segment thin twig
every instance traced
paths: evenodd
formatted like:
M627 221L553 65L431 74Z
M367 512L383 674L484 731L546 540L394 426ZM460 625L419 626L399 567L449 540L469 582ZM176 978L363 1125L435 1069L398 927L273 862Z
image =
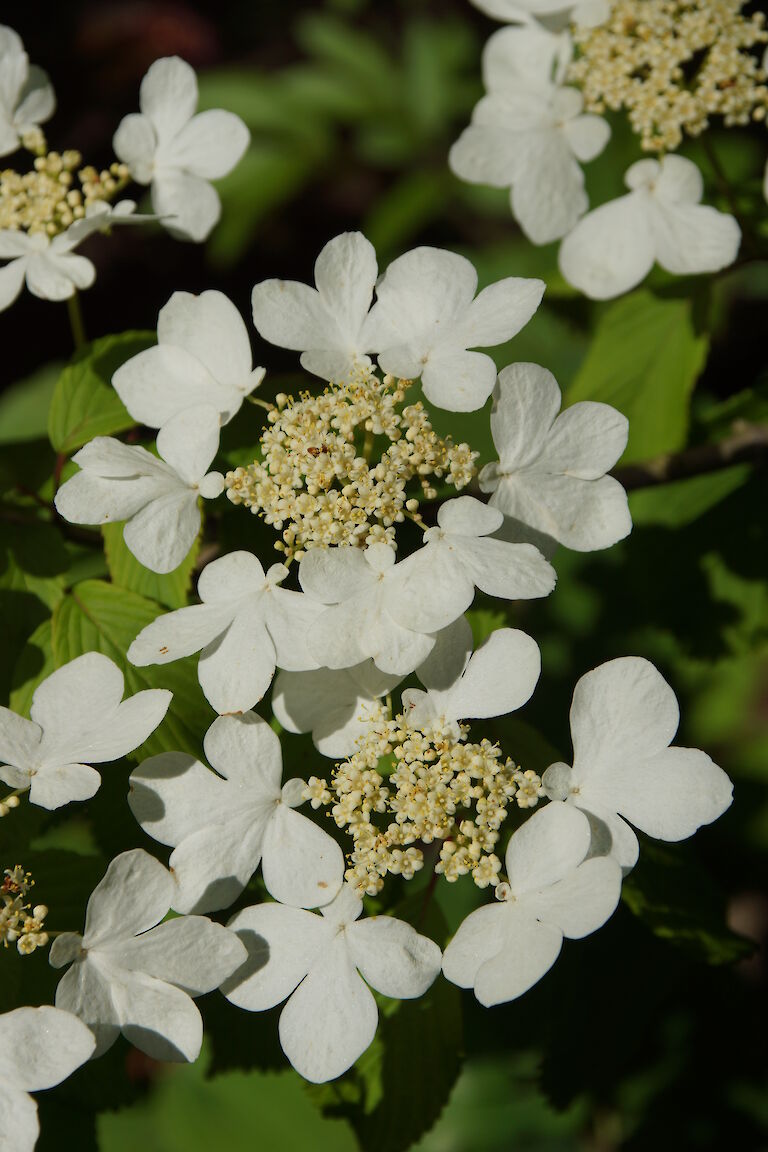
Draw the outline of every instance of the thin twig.
M629 491L651 487L714 472L741 463L756 463L768 458L768 425L751 425L743 421L736 421L733 426L732 434L719 441L695 446L676 453L665 454L648 461L616 468L611 474Z

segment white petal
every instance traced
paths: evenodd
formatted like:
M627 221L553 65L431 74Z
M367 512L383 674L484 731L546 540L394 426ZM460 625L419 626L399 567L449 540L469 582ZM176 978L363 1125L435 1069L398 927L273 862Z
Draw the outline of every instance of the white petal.
M243 716L221 717L215 720L207 732L204 741L205 754L213 767L228 780L259 795L275 799L279 796L282 771L282 756L279 738L264 719L252 713L247 713Z
M216 988L248 959L246 949L234 934L224 927L200 916L181 916L164 923L129 941L121 942L120 949L114 953L113 960L127 970L142 972L161 981L176 985L192 996L199 996Z
M52 1087L66 1078L91 1056L95 1046L94 1036L77 1017L54 1007L45 1006L40 1008L22 1007L0 1015L0 1079L4 1085L23 1091L35 1091Z
M94 890L88 902L84 938L85 944L89 948L103 942L129 938L154 926L165 916L171 906L173 879L166 868L141 848L119 854L110 864L104 877Z
M502 466L506 468L521 467L535 460L546 440L560 407L561 393L554 376L547 370L535 364L517 363L504 368L499 375L491 417L492 435Z
M27 266L26 258L14 259L0 270L0 312L9 307L18 297L24 285Z
M246 150L250 141L250 134L244 122L236 115L227 111L216 109L200 113L187 122L169 142L161 147L158 159L163 165L174 166L207 180L218 179L228 174L239 162Z
M619 481L609 476L592 481L568 475L554 476L535 467L527 471L503 477L493 493L490 501L512 519L573 550L585 552L609 547L630 533L632 526L626 493Z
M232 390L219 384L196 358L183 348L166 345L159 345L148 349L131 358L119 368L112 378L113 386L134 419L150 427L158 428L184 410L202 405L212 405L222 412L228 412L236 401Z
M179 490L151 501L126 523L123 534L126 545L133 554L144 566L157 573L166 574L176 569L187 556L200 530L200 514L195 493L180 486Z
M525 900L524 909L546 924L555 927L565 936L572 938L581 938L595 931L605 923L617 906L621 890L621 869L615 860L604 857L596 857L582 862L572 873L542 892L533 893Z
M29 259L26 271L26 281L28 289L33 295L46 300L58 301L70 298L77 288L84 289L91 286L95 278L95 268L89 260L79 255L66 254L56 255L43 253Z
M656 259L663 268L676 275L698 274L717 271L732 264L738 253L741 241L741 230L735 218L706 205L680 205L667 203L659 196L653 196L651 208L651 217L656 249Z
M199 651L224 632L231 622L233 611L223 606L202 604L194 605L163 614L143 629L129 647L127 656L130 662L136 666L168 663Z
M556 585L556 572L532 544L517 544L495 539L480 538L456 547L456 553L466 572L478 588L490 596L511 599L537 598L548 595Z
M8 1084L0 1084L0 1113L3 1119L3 1127L0 1131L0 1152L33 1152L40 1130L36 1103L26 1092L14 1088Z
M588 207L588 199L584 187L583 173L572 155L562 134L555 130L539 138L535 167L530 165L518 178L512 188L511 199L512 211L528 238L536 245L547 244L568 234Z
M99 477L127 479L146 478L161 483L164 487L157 487L157 492L168 489L168 481L173 479L173 474L169 466L139 445L127 445L111 437L95 437L73 456L73 460L82 469Z
M89 958L75 961L59 982L55 997L56 1007L71 1013L80 1018L93 1034L96 1042L93 1058L103 1055L115 1041L120 1031L120 1014L114 999L109 981L95 962ZM50 957L52 964L55 959L54 946L59 941L54 941Z
M562 935L558 929L542 923L520 911L509 909L503 950L482 964L477 973L474 985L475 993L479 1002L487 1007L516 999L541 979L558 958L562 944Z
M483 123L468 126L451 148L449 154L449 166L456 176L468 182L486 184L496 187L510 187L520 170L519 156L515 146L518 134L510 132L506 127Z
M656 247L646 202L641 194L631 193L601 206L584 216L562 243L559 255L560 271L569 282L593 299L609 299L628 291L643 280L650 270L656 257Z
M197 82L194 70L181 58L175 56L156 60L150 67L142 80L140 90L140 106L142 113L150 119L161 142L170 139L188 122L195 112L198 97Z
M138 972L121 972L122 980L118 993L122 1020L122 1031L128 1041L154 1059L165 1061L194 1061L199 1054L203 1035L203 1024L199 1011L187 994L176 987Z
M280 1017L279 1034L282 1048L294 1068L307 1080L313 1083L324 1083L337 1077L347 1070L373 1041L378 1021L378 1013L373 996L355 970L342 933L318 958L307 976L290 998Z
M528 323L538 308L546 286L542 280L511 277L497 282L484 289L469 306L464 320L459 329L461 342L468 347L496 345L512 338Z
M160 312L158 320L158 337L161 346L167 344L183 349L197 359L208 371L215 381L233 390L245 391L252 369L252 354L247 330L239 312L228 298L221 292L208 290L197 296L184 292L175 292Z
M428 360L420 366L424 396L434 405L450 411L474 411L482 407L492 392L496 378L496 367L494 361L486 354L448 347L432 352ZM394 357L388 357L388 362L394 364Z
M184 913L202 913L229 906L240 894L259 864L264 832L270 809L265 805L252 804L247 797L243 813L239 815L231 807L229 817L216 824L210 817L202 828L182 840L171 855L169 864L176 882L173 898L174 910ZM230 801L236 803L239 798L235 794Z
M219 714L248 712L267 692L275 672L276 656L274 646L265 626L259 602L243 607L228 627L203 650L198 665L198 678L204 694L211 705Z
M231 790L223 779L190 756L179 752L170 752L151 757L143 762L131 775L128 802L136 819L148 835L162 843L174 846L193 833L214 823L222 822L234 815Z
M489 38L483 53L483 76L486 88L492 92L504 92L513 84L529 86L550 83L570 57L570 41L567 35L556 35L534 22L529 22L524 27L500 29ZM536 4L528 0L472 0L483 10L499 19L518 21L520 12L541 11L567 7L563 3Z
M584 859L590 847L590 829L586 817L575 806L554 801L532 813L510 838L506 854L506 870L513 893L518 896L544 888L557 882L574 870Z
M326 244L315 263L315 280L318 292L328 312L335 322L346 348L354 350L359 343L363 326L370 307L378 271L375 250L368 240L359 232L341 234ZM361 354L368 350L361 346L357 349Z
M0 763L5 763L20 768L30 766L37 752L42 736L39 726L4 707L0 707Z
M144 115L135 113L126 116L122 119L113 137L113 146L116 156L128 166L134 180L141 184L148 184L152 178L152 167L157 144L157 136L150 120Z
M179 239L201 242L206 239L220 218L221 206L218 194L211 184L200 177L170 168L154 172L151 187L153 212L162 219L163 225L169 233Z
M266 596L264 603L267 629L274 645L279 666L290 671L303 671L316 668L319 662L312 656L307 645L307 636L311 626L323 611L323 606L305 594L273 586Z
M207 471L218 449L219 444L220 424L217 410L213 407L198 407L193 410L180 412L160 428L157 438L157 448L160 455L186 483L192 485L198 482Z
M265 833L262 852L262 872L267 891L280 903L303 908L315 908L329 903L336 895L341 887L344 871L344 858L340 847L331 836L307 817L281 803L274 811Z
M388 916L373 916L356 922L347 929L350 953L353 961L369 985L384 995L400 999L416 998L424 994L440 972L442 956L440 949L432 940L420 934L407 923Z
M389 596L390 610L397 613L397 619L404 627L437 633L458 619L470 606L474 597L474 583L445 541L438 540L427 545L402 561L398 567L398 576ZM434 646L431 642L419 659L417 665L428 657Z
M30 802L50 810L54 810L68 803L90 799L97 791L101 782L99 772L85 764L67 763L65 764L50 764L42 767L32 776L29 796Z
M657 171L654 175L654 182L656 196L666 201L692 205L700 202L703 194L704 184L701 172L693 162L686 158L671 154L663 158ZM627 175L627 183L631 186L630 179L631 168Z
M451 689L466 667L473 645L471 628L466 618L462 615L454 622L437 633L434 647L428 657L416 670L420 680L427 689L437 691Z
M351 546L341 546L329 548L314 548L304 557L299 568L299 581L304 592L321 603L332 604L342 602L356 595L360 590L374 581L375 577L366 561L362 550Z
M521 707L532 695L541 671L541 656L537 645L531 637L518 630L504 628L493 633L473 655L458 683L447 692L438 694L445 706L447 715L455 719L484 718L504 715Z
M445 950L442 967L446 979L462 988L473 987L478 970L487 961L498 954L503 945L503 935L507 909L498 904L482 906L466 917Z
M243 909L231 919L228 926L245 945L248 955L247 961L222 987L223 994L234 1004L249 1011L259 1011L270 1008L286 999L309 971L318 954L330 939L330 929L322 918L310 912L273 903L267 903Z
M553 472L564 472L582 479L591 480L598 479L617 463L626 447L629 425L625 416L609 405L584 400L565 410L556 418L536 465Z
M253 322L261 338L279 347L300 351L308 349L327 349L334 333L325 308L316 290L298 282L271 279L256 285L252 293Z
M610 126L606 120L596 115L587 114L577 116L563 123L562 128L570 148L575 157L582 162L588 162L597 157L605 149L611 134Z
M366 707L397 685L399 678L380 672L370 660L360 666L366 671L366 685L370 680L371 688L360 687L354 678L355 669L334 670L326 668L304 672L280 672L276 678L272 696L273 712L282 727L291 732L312 732L315 745L323 755L336 758L348 755L354 750L357 738L362 734L366 718Z
M65 482L57 492L54 503L59 514L70 523L89 524L111 523L126 520L135 515L150 502L156 499L163 489L167 491L168 481L139 475L134 479L104 478L89 471L81 471Z

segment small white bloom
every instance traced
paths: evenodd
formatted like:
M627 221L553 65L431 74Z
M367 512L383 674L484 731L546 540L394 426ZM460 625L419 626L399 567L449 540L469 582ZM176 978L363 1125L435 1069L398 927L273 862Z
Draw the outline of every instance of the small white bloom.
M489 16L500 21L519 23L528 23L534 20L559 23L567 21L587 27L594 27L604 23L610 12L609 0L538 0L470 0L474 5Z
M9 26L0 25L0 156L10 154L18 148L22 136L49 119L55 110L55 95L47 74L37 66L31 65L20 38Z
M0 707L0 778L13 789L30 789L30 802L49 809L92 797L100 786L100 775L90 764L117 760L142 744L163 720L173 694L165 689L144 689L123 702L124 680L122 672L106 655L91 651L64 665L41 682L34 692L29 720Z
M195 115L198 98L195 70L177 56L154 61L143 79L140 88L140 114L129 114L122 120L114 136L113 146L118 157L127 164L134 180L141 184L150 184L154 210L171 233L181 239L204 241L219 219L221 208L219 196L209 181L227 175L238 163L248 146L250 137L247 127L238 116L224 110L210 110Z
M28 1093L53 1087L68 1077L92 1055L95 1045L94 1035L76 1016L55 1007L44 1006L39 1008L23 1007L0 1015L0 1114L2 1121L0 1132L0 1152L33 1152L39 1133L39 1124L36 1104Z
M159 617L140 632L128 650L128 659L136 666L168 663L202 650L197 673L206 698L219 713L248 711L263 697L273 678L276 665L293 670L317 668L318 663L310 654L306 644L306 631L324 609L304 594L279 587L289 572L283 564L272 565L266 575L256 556L238 550L207 564L198 581L198 594L202 602Z
M622 414L606 404L588 401L577 403L559 414L562 395L552 374L536 364L518 363L505 368L499 375L491 418L491 431L500 461L484 466L478 479L482 491L491 493L490 503L511 520L515 529L530 530L545 546L557 542L577 551L589 551L608 547L629 534L632 526L625 490L617 480L605 475L621 456L627 444L628 422Z
M631 192L596 209L582 219L562 243L559 258L561 272L569 282L593 299L609 299L628 291L643 280L655 263L676 276L718 271L735 261L741 238L740 228L734 217L702 204L703 182L699 169L688 159L672 154L659 161L646 159L637 162L628 169L624 179Z
M206 472L218 449L219 437L219 418L216 409L201 406L178 414L166 423L157 436L159 459L140 446L130 446L110 437L96 437L72 458L82 469L62 485L55 497L56 509L67 521L80 524L99 524L125 521L124 536L126 545L139 561L154 572L167 573L178 567L191 548L200 529L198 497L215 498L224 489L224 478L219 472Z
M294 809L302 803L303 781L293 779L281 787L282 765L280 741L267 722L252 712L244 715L219 717L210 727L204 739L205 754L216 774L190 756L179 753L162 754L146 760L131 776L130 808L145 831L156 839L175 848L169 860L178 886L171 902L178 911L205 911L228 906L239 894L261 862L264 883L273 897L291 905L315 907L334 898L341 884L345 865L340 847L325 831Z
M259 335L274 345L302 352L301 364L304 369L327 380L344 381L369 364L367 353L375 351L369 319L369 311L378 272L375 249L361 233L342 233L327 243L317 258L314 269L316 289L298 282L273 279L255 285L252 294L253 320Z
M259 386L265 375L264 367L253 368L251 345L245 325L238 311L224 294L209 289L198 296L177 291L161 310L158 319L158 344L129 359L114 374L112 384L135 421L158 429L176 414L201 405L217 408L222 425L228 423L239 410L245 398Z
M320 668L314 671L300 672L282 671L276 676L272 699L272 708L275 716L283 728L291 732L311 732L315 746L322 755L337 759L351 754L365 729L367 710L400 683L400 676L381 672L370 658L353 667L342 669Z
M359 919L363 909L362 899L346 884L332 903L321 908L321 915L276 904L264 904L238 912L228 926L238 933L249 951L249 963L221 988L232 1004L250 1011L263 1011L288 999L279 1020L280 1045L293 1066L308 1082L321 1083L334 1079L346 1071L373 1041L378 1023L377 1005L368 985L383 995L400 999L412 999L423 995L439 973L441 956L439 947L405 922L384 915Z
M481 407L491 393L497 372L490 356L467 349L497 345L511 339L530 321L541 301L545 286L541 280L510 277L492 284L477 295L477 273L469 260L453 252L422 246L393 261L377 285L377 300L369 319L382 370L405 379L421 378L423 391L429 402L452 411L470 411Z
M458 721L505 715L520 708L532 695L540 674L541 658L537 644L531 637L519 630L503 628L492 633L476 652L471 654L471 631L464 617L440 634L432 653L418 669L417 674L425 689L408 689L402 694L403 711L409 724L422 729L437 724L444 729L453 728L455 740L459 737Z
M401 595L400 622L407 627L414 628L418 625L421 598L434 597L445 614L456 620L471 604L477 587L489 596L515 600L547 596L555 588L556 572L535 546L529 543L513 543L490 537L503 526L504 518L501 511L469 496L463 496L444 502L437 512L438 525L424 533L424 546L401 563L403 591ZM439 572L440 585L435 582Z
M532 243L546 244L567 234L589 207L580 163L594 159L604 148L610 136L609 124L599 116L582 114L583 97L576 88L556 86L548 81L553 62L545 55L539 74L513 67L522 50L529 70L531 58L536 59L537 40L545 33L527 28L509 28L496 33L489 43L500 41L488 70L493 78L501 65L497 59L502 47L509 45L509 79L481 100L473 112L472 123L453 146L449 158L451 168L462 180L511 188L511 211Z
M122 1032L129 1042L157 1060L194 1061L199 1053L203 1034L202 1019L191 998L214 990L243 963L247 955L241 942L227 928L198 916L179 917L162 923L171 906L175 890L174 879L165 867L143 850L137 849L117 855L88 901L84 934L65 933L55 939L48 958L55 969L72 964L56 989L56 1005L79 1016L96 1035L95 1057L104 1054Z
M113 206L102 202L88 207L86 215L52 238L42 232L30 233L13 229L0 229L0 259L9 261L0 271L0 311L9 307L18 297L25 283L29 291L39 298L60 302L74 295L76 291L89 288L95 280L95 267L89 259L74 252L75 248L96 231L105 231L114 224L143 223L155 218L148 216L132 216L135 205L134 201L124 200Z
M352 668L370 657L381 671L402 676L413 670L431 651L435 642L433 634L457 618L465 608L456 606L457 596L452 584L452 574L437 568L425 582L421 571L411 576L409 566L413 557L396 565L394 550L382 542L364 549L348 546L312 549L302 560L298 578L305 592L318 602L329 605L309 630L307 644L319 665L335 669Z
M637 862L638 840L626 820L651 837L674 842L690 837L700 826L716 820L732 803L732 782L704 751L669 746L679 725L679 709L675 694L653 664L642 658L626 657L612 660L585 674L576 685L570 716L574 753L573 767L560 763L550 766L542 779L549 796L580 808L593 818L596 839L626 871Z
M501 903L477 909L466 918L445 951L442 968L447 979L463 988L472 988L481 1004L491 1006L517 998L543 977L558 957L564 937L579 939L599 928L612 915L620 896L621 872L616 862L607 857L585 859L590 848L590 827L585 815L563 805L551 804L531 815L509 840L505 864L509 883L498 887Z

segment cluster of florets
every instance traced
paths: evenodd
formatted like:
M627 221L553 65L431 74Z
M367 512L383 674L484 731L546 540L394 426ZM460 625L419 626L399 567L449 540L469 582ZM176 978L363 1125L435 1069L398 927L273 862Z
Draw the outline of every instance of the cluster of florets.
M707 129L711 115L721 116L728 127L765 119L768 102L765 72L751 49L768 41L764 14L742 15L743 0L616 0L606 22L595 29L576 25L572 34L580 55L571 65L567 77L583 89L586 109L595 113L626 108L631 125L646 151L667 151L677 149L686 133L695 137Z
M467 743L469 728L463 724L434 722L422 728L414 728L402 714L391 720L382 705L371 708L365 733L358 741L358 749L348 760L336 765L330 785L323 779L311 776L304 793L315 808L327 804L338 827L346 829L354 842L344 879L369 896L381 891L387 873L410 879L424 864L423 846L442 841L434 870L452 882L469 873L478 887L497 885L502 864L494 850L511 801L521 808L533 807L544 793L540 777L532 771L523 771L510 759L504 757L499 746L484 738L478 743ZM375 816L394 818L376 822Z
M112 199L131 181L127 165L116 162L100 172L92 166L82 167L82 156L78 151L48 152L44 137L39 130L24 135L23 144L36 156L32 171L21 173L9 168L0 172L0 229L22 230L31 233L42 232L52 237L64 231L76 220L85 217L87 206Z
M381 381L371 369L362 369L354 379L340 385L332 384L320 395L302 392L298 399L280 394L261 439L262 458L226 475L227 495L233 503L245 505L282 533L276 549L297 560L312 547L346 544L364 546L382 542L396 548L395 525L418 510L418 499L407 495L409 481L418 480L422 497L430 501L438 495L433 483L437 478L461 490L476 474L474 463L477 455L468 445L437 436L421 401L402 407L410 382L385 375ZM383 437L390 443L376 461L374 447L376 437Z
M19 864L12 869L6 869L0 888L0 939L5 947L15 943L18 951L22 955L28 955L48 943L49 936L44 930L43 922L48 913L48 908L42 904L32 907L26 899L34 883L30 873L24 871Z

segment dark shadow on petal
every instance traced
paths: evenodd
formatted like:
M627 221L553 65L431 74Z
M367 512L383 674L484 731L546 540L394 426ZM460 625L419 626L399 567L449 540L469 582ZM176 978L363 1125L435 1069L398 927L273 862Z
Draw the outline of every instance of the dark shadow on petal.
M247 960L225 981L220 986L221 991L226 997L239 986L265 968L270 958L270 947L268 941L258 933L250 929L242 929L235 933L246 947L248 954Z

